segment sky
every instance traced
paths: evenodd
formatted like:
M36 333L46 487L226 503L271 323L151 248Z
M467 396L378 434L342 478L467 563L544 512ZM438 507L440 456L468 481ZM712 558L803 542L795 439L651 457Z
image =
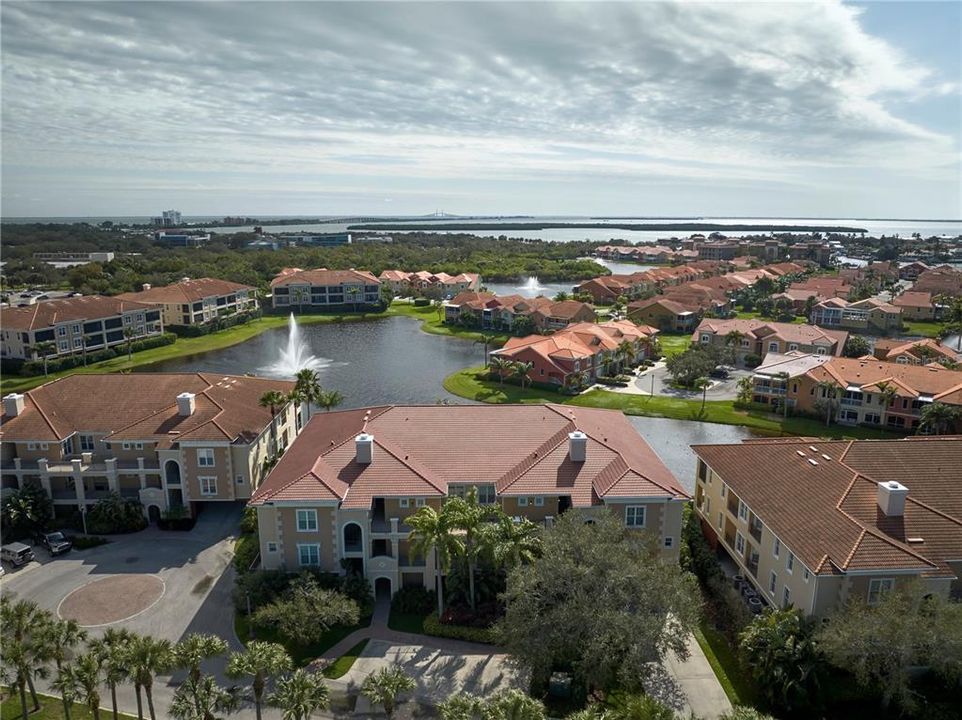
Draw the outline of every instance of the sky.
M173 207L188 215L418 215L439 211L455 214L831 217L959 219L962 215L962 2L456 3L5 2L0 7L2 42L2 212L4 216L148 216Z

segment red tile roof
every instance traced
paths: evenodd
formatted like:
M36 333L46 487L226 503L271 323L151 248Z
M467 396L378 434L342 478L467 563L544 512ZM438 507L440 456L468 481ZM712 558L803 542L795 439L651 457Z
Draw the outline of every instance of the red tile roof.
M125 293L117 297L138 302L167 304L182 303L190 303L210 297L225 296L242 290L253 291L254 287L216 278L201 278L184 280L167 286L155 287L138 292Z
M284 268L271 282L271 287L293 284L330 285L339 285L343 283L359 283L377 285L381 282L372 274L365 270L330 270L323 268L311 270L304 270L297 268Z
M34 330L46 328L64 322L83 321L115 316L131 311L152 309L156 306L133 301L120 296L112 297L93 295L76 298L42 301L28 307L10 307L0 308L0 324L4 329L21 330Z

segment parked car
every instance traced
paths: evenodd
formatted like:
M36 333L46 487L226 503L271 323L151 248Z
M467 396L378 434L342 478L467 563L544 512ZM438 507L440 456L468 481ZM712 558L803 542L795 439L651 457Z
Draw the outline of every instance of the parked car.
M72 547L72 541L61 532L55 531L56 532L40 533L37 537L37 543L44 547L53 556L59 555L70 551Z
M709 377L715 379L728 379L729 375L729 371L726 367L720 366L712 370L708 373Z
M0 559L9 563L15 567L19 567L33 560L35 556L31 547L19 542L14 542L0 547Z

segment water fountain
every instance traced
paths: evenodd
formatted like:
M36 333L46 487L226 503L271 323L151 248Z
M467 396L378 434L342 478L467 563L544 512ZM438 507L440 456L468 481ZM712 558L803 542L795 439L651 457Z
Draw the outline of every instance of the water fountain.
M540 284L537 276L529 276L524 284L516 289L520 290L525 297L534 297L542 293L549 288L546 287Z
M324 358L318 358L310 353L310 348L301 336L300 331L293 313L291 312L288 323L288 338L286 347L280 348L280 355L276 362L262 369L267 373L274 376L289 377L293 378L297 372L303 369L319 370L330 365L332 361Z

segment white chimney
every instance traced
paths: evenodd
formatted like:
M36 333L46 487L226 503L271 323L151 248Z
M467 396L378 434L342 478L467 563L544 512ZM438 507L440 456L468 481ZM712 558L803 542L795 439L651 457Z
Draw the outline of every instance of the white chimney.
M889 517L899 517L904 514L905 500L909 491L908 488L895 481L879 482L877 492L877 501L880 508L885 515Z
M374 436L365 432L361 433L355 437L356 455L356 463L366 465L371 464L373 456L373 444Z
M142 289L143 291L147 291L151 290L152 286L150 283L143 283L142 285Z
M568 435L569 439L569 456L572 462L584 462L586 458L587 434L576 430Z
M3 399L4 414L9 417L15 417L23 412L25 405L24 394L11 393L6 396Z
M178 414L182 416L190 416L194 413L195 407L195 394L188 392L183 392L177 396Z

